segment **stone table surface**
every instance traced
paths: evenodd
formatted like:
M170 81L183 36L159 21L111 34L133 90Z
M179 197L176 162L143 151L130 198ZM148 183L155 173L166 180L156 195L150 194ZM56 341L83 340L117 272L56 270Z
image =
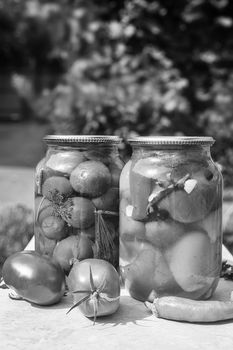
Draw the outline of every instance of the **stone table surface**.
M130 349L137 350L171 350L175 349L180 350L194 349L209 350L217 349L232 350L233 346L233 321L203 324L195 324L171 321L157 318L146 309L143 303L132 299L122 289L120 307L114 315L97 319L95 326L91 319L86 318L75 308L71 313L65 314L72 304L70 296L65 296L60 304L48 307L34 306L24 301L16 301L9 298L7 289L0 289L0 348L4 350L39 350L43 349L54 350L93 350L97 349L106 350ZM219 300L229 300L233 287L233 283L222 279L213 298Z
M103 318L99 318L94 326L91 320L85 317L76 309L67 315L67 311L72 304L70 296L64 297L60 304L48 307L39 307L24 301L16 301L9 298L7 289L0 289L0 350L7 350L98 350L132 350L212 350L216 349L233 350L233 320L210 324L194 324L178 322L155 318L145 307L143 303L137 301L128 296L125 290L122 290L120 308L114 315ZM0 167L1 193L0 205L19 201L31 206L33 202L33 169L6 167ZM221 280L213 298L220 300L229 300L233 286L233 282ZM231 261L232 257L223 246L223 256Z

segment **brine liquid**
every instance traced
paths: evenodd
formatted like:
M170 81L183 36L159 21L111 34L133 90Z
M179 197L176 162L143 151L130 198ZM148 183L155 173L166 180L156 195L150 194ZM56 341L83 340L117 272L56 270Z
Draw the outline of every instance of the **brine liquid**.
M91 148L58 150L54 150L48 153L45 159L37 166L36 173L35 198L35 224L36 250L45 255L53 256L53 252L56 245L61 241L72 235L85 235L91 240L93 245L94 257L107 260L118 268L119 261L119 178L123 163L108 149L100 150L95 145L96 149Z
M155 157L146 157L128 162L122 172L120 183L120 270L126 287L133 297L140 300L153 300L154 296L167 295L174 295L197 299L205 299L211 296L217 285L219 278L221 266L222 182L221 177L213 163L200 161L192 162L181 160L170 166L168 161L161 162Z

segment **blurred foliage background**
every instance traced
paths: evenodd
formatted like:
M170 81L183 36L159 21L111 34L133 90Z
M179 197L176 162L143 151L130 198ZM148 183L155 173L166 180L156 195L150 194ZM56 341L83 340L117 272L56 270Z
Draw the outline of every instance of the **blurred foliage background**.
M61 0L57 1L33 0L2 0L0 6L0 75L10 74L14 85L23 103L23 116L33 118L40 122L50 123L51 133L74 134L117 134L124 138L134 135L211 135L217 140L212 152L214 160L219 162L222 168L226 188L233 185L233 4L231 0L156 0ZM122 155L126 160L131 151L125 141L122 146Z

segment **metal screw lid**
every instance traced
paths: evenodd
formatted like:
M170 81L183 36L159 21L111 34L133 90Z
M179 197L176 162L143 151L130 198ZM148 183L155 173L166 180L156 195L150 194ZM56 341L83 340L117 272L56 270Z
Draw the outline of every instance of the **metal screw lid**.
M79 144L86 143L90 144L91 143L98 144L102 143L103 144L110 144L114 145L115 144L119 144L122 140L120 137L112 135L60 135L47 135L42 139L48 144Z
M208 137L188 136L139 136L132 138L128 139L128 141L132 146L135 145L142 145L169 146L178 145L176 146L183 145L213 145L215 141L212 137Z

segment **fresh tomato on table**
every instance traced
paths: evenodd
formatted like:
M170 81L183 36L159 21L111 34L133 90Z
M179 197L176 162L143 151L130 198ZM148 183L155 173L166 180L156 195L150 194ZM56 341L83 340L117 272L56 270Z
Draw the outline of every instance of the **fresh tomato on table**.
M3 278L6 285L17 293L17 299L23 299L39 305L51 305L60 301L65 291L65 276L63 271L59 264L46 256L42 256L38 253L34 251L22 251L14 254L7 258L3 266L2 273Z

